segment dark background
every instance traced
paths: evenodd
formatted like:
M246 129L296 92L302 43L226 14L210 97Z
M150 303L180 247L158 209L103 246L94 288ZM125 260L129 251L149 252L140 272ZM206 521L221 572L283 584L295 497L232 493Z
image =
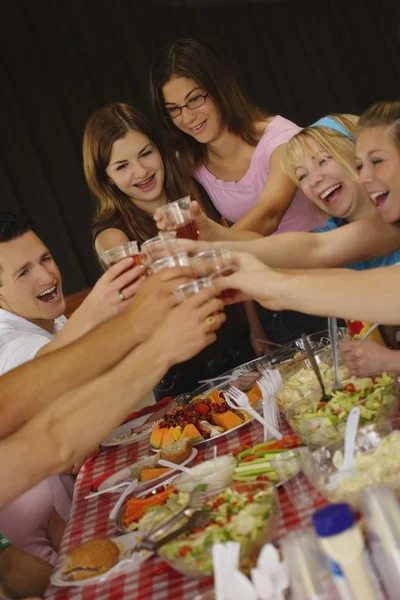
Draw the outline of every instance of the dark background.
M210 43L229 61L243 86L256 102L270 112L285 115L302 126L331 111L359 113L374 101L400 98L400 2L391 0L208 0L33 0L14 0L3 4L0 31L0 119L0 208L27 212L33 219L39 234L51 248L63 273L66 292L71 293L93 284L99 273L92 249L90 225L95 208L85 185L81 163L81 141L86 120L95 108L111 101L127 101L144 110L148 110L147 75L152 58L163 44L183 36L199 37Z

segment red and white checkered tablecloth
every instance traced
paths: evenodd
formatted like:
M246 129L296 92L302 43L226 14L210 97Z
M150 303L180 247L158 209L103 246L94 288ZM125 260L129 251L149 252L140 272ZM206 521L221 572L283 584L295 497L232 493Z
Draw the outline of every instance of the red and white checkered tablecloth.
M116 600L121 598L139 600L193 600L196 595L212 588L212 578L201 580L186 577L173 570L159 556L154 556L149 559L137 570L119 575L104 583L81 587L59 588L50 585L45 595L45 600L91 600ZM108 516L117 498L114 494L107 494L88 500L83 499L89 492L89 486L93 479L109 471L115 471L133 463L150 453L147 439L137 443L104 450L93 460L87 462L81 470L76 483L72 509L60 552L60 560L80 542L96 537L113 537L119 534ZM280 514L275 537L279 538L307 523L310 515L310 508L302 512L289 501L285 491L281 490L279 494ZM262 427L253 422L221 438L217 443L218 455L222 455L247 445L253 445L262 440ZM212 445L208 444L199 447L195 463L212 457ZM324 505L324 499L317 497L312 510Z

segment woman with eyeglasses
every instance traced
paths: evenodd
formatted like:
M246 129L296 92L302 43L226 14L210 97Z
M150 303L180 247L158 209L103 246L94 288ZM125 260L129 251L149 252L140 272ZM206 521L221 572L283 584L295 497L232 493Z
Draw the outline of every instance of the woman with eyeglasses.
M283 116L271 116L255 105L246 97L228 68L208 45L193 39L182 39L168 45L162 49L153 64L150 77L152 100L160 124L169 133L171 146L178 149L181 162L204 187L218 211L236 229L254 231L262 236L290 231L309 231L321 225L323 219L312 215L308 201L281 168L280 162L286 142L301 129Z

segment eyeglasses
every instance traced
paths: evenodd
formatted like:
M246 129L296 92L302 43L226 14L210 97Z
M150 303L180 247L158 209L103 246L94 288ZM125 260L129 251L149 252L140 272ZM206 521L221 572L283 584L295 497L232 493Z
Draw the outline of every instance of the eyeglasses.
M165 110L166 114L169 118L173 119L181 115L183 111L183 107L191 110L198 108L204 104L209 94L206 94L200 94L193 97L185 104L181 106L175 106L171 108L166 108Z

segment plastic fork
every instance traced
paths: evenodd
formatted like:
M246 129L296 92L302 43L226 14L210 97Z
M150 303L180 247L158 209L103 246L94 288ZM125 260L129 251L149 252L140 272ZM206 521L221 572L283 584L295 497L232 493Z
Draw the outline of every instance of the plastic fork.
M277 429L279 428L279 413L277 405L276 406L275 396L282 386L282 379L278 370L271 370L265 369L261 377L257 382L261 390L262 394L263 417L265 421ZM270 433L267 426L264 426L264 440L265 442L269 441Z
M188 474L188 475L192 475L192 470L189 468L182 465L178 464L162 459L158 460L158 465L165 467L173 468L173 469L181 471Z
M124 481L117 484L108 488L104 489L103 490L94 492L84 497L85 500L93 498L106 493L110 493L123 487L129 486L130 482L128 482Z
M247 395L232 385L224 395L225 399L227 403L233 410L237 410L239 408L243 410L249 414L267 428L274 437L279 440L283 437L281 433L272 425L269 423L254 410L251 406Z
M117 515L119 510L126 498L136 487L138 483L138 479L134 479L128 486L120 497L117 502L114 506L109 515L109 519L114 519Z
M343 479L346 479L351 477L354 470L354 456L355 444L359 421L360 415L360 407L354 407L350 412L347 420L346 427L344 445L344 457L342 465L339 468L329 479L329 489L335 489Z
M256 382L260 385L262 393L263 391L270 396L275 396L280 390L283 384L282 379L280 373L278 369L273 370L265 369L262 373L261 378ZM264 399L264 393L263 396Z

